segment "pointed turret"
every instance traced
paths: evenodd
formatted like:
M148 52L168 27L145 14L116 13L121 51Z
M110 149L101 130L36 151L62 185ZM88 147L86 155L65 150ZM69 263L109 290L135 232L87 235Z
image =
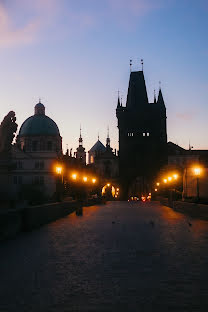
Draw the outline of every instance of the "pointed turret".
M160 87L159 91L157 103L161 105L164 105L165 107L165 105L162 93L161 89Z
M143 71L138 71L136 72L131 72L130 77L128 91L126 107L129 109L139 109L143 106L148 104L148 99L147 94L145 81Z
M156 94L154 89L154 103L155 105L157 101L156 98Z
M118 96L117 108L120 108L121 106L120 101L120 97Z

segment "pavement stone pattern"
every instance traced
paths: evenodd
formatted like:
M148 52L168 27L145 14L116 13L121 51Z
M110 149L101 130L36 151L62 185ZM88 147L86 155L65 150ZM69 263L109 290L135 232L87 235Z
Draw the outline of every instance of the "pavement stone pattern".
M208 311L208 222L188 217L156 202L109 202L105 205L84 207L82 215L74 213L31 232L21 234L13 240L1 243L0 248L0 312L25 312L110 311L178 311Z

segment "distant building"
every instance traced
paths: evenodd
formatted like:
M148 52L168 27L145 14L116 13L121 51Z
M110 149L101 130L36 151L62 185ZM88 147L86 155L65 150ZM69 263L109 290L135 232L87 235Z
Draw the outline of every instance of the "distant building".
M106 148L100 141L98 137L98 140L89 151L89 166L94 169L97 174L101 179L105 180L110 179L110 181L112 181L116 179L118 179L119 173L119 167L118 156L114 153L112 148L110 146L110 138L108 133L106 141Z
M120 177L123 187L123 191L126 196L130 193L130 189L135 189L135 185L137 185L137 192L143 192L149 190L154 178L162 166L167 163L167 142L166 119L166 109L161 89L159 91L158 98L154 97L154 102L149 104L143 71L138 71L136 72L131 72L130 77L127 98L126 106L123 106L118 97L118 100L116 114L118 120L119 138L119 165Z
M182 190L183 188L183 198L197 198L197 182L198 184L199 195L200 199L208 199L208 150L195 150L191 148L187 150L171 142L168 142L168 170L172 169L176 170L180 173L183 178L182 181L183 185ZM200 175L197 177L194 171L194 168L198 168L198 166L201 170Z
M99 139L99 136L97 141L88 152L88 164L93 164L95 162L95 158L104 153L106 150L105 146L103 145Z
M13 164L13 189L15 193L21 192L24 188L24 186L39 186L42 191L44 191L45 196L50 197L55 193L56 189L55 165L62 154L62 139L57 125L52 119L45 115L45 106L39 102L35 107L34 115L26 119L21 126L12 152Z

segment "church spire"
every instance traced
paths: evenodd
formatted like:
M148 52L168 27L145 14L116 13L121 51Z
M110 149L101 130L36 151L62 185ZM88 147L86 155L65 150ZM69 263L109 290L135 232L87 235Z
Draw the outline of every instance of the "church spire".
M80 127L80 133L79 142L79 146L82 146L83 142L83 141L81 133L81 124Z
M107 134L106 143L106 147L110 147L110 143L109 130L109 125L107 128Z

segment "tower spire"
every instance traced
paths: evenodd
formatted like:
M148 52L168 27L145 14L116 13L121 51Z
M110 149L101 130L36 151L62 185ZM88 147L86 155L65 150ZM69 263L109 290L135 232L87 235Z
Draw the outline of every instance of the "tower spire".
M132 70L132 60L130 58L130 74Z
M110 147L110 143L109 130L109 125L107 128L107 136L106 143L106 147Z
M118 97L117 108L119 108L121 106L120 101L120 93L118 89Z
M83 142L82 136L81 133L81 123L80 126L80 133L79 142L79 146L82 146Z
M156 92L154 88L154 105L156 102Z
M165 105L162 93L161 88L161 87L160 85L159 91L157 103L163 106L165 106Z

